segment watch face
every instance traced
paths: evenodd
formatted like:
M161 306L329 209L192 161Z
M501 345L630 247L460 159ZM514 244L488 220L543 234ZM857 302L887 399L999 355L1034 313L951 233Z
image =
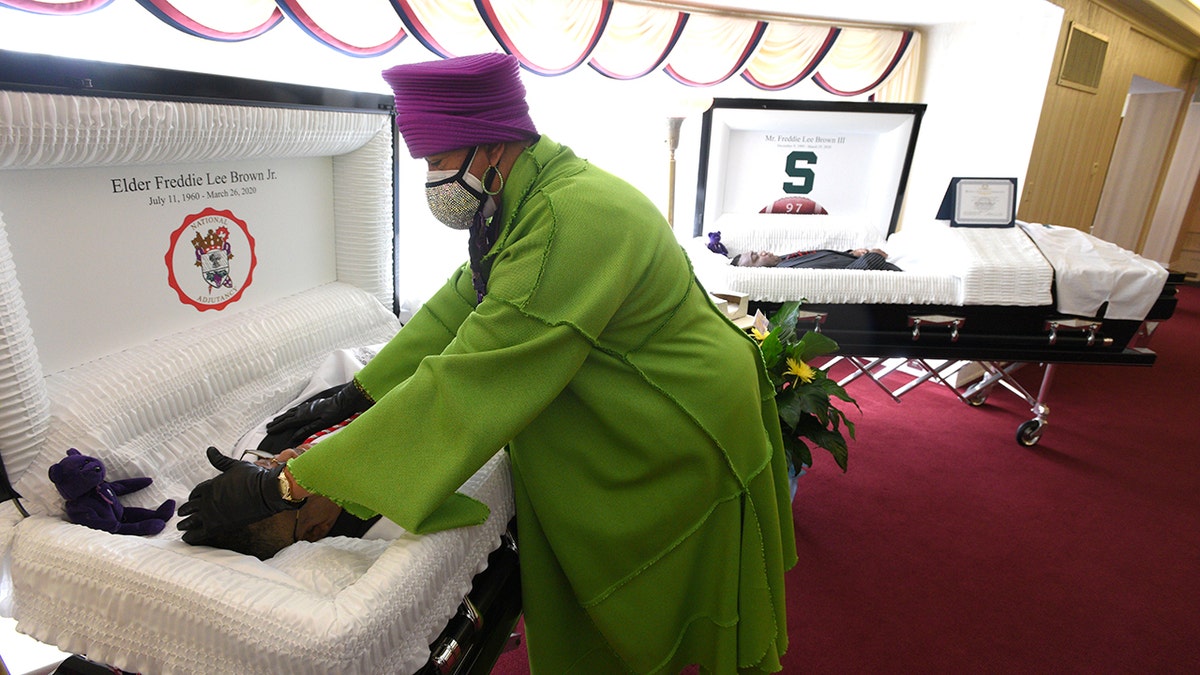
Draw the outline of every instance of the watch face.
M293 501L291 493L290 485L285 472L281 471L278 476L280 495L284 500L289 502Z

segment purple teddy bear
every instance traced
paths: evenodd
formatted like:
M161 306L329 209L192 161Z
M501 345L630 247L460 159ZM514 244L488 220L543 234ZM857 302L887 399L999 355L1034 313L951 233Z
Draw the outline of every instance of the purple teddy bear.
M706 246L710 251L728 256L728 249L721 241L721 232L719 231L708 233L709 242Z
M65 509L69 522L116 534L153 535L162 531L166 523L174 514L175 502L169 499L155 510L136 507L124 507L116 497L142 489L151 484L152 479L148 477L128 478L110 482L105 481L106 471L103 463L98 459L81 454L77 449L71 448L64 459L49 468L49 478L66 501Z

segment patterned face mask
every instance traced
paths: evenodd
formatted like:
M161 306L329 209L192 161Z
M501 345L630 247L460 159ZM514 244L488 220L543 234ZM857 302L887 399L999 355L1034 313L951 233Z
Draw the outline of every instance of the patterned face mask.
M471 227L476 213L481 211L484 219L491 217L495 211L496 205L492 197L486 194L481 181L467 171L479 149L475 147L458 170L428 171L425 188L427 201L431 212L440 222L453 229L463 230Z

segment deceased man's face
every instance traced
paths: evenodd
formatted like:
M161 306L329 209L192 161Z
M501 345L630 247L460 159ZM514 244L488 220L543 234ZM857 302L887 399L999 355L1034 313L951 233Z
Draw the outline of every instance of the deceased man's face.
M760 251L758 252L747 252L740 255L737 261L737 266L750 267L773 267L779 264L780 259L778 255L767 251Z

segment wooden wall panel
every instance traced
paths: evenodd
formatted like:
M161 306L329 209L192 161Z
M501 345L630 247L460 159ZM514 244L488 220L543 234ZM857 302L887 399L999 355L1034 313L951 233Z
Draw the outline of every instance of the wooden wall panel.
M1187 90L1195 62L1192 57L1143 32L1143 28L1120 12L1093 0L1052 0L1064 9L1063 27L1047 91L1018 213L1022 220L1067 226L1086 231L1090 229L1104 183L1106 172L1120 126L1122 109L1133 76L1137 75L1171 86ZM1109 44L1103 75L1097 93L1089 93L1057 84L1057 75L1066 42L1067 29L1072 21L1108 36Z

